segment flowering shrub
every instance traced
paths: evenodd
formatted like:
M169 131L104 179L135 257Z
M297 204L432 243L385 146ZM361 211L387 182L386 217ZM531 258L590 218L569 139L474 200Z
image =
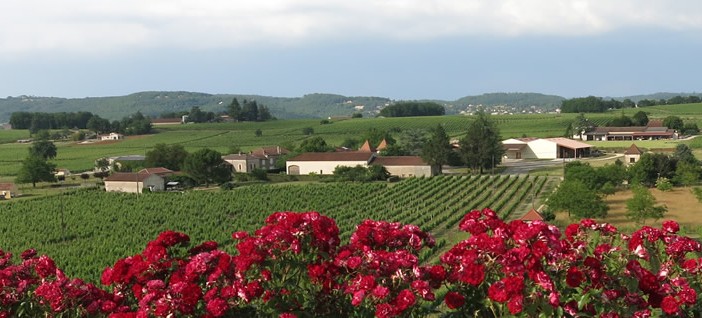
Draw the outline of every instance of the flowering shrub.
M65 276L48 256L40 256L32 249L21 254L21 263L13 264L11 254L0 251L0 318L47 316L76 317L352 317L420 317L433 312L448 316L499 317L503 316L608 317L701 316L699 295L702 290L702 248L699 242L677 234L679 225L667 220L660 229L645 226L630 235L620 233L613 226L586 220L568 226L563 234L558 228L543 222L502 221L493 210L471 211L460 221L459 229L469 233L469 237L448 249L436 264L419 264L419 252L434 245L434 239L415 225L367 220L359 224L346 245L340 245L339 230L334 221L316 212L277 212L268 217L263 227L253 233L233 232L236 253L230 254L211 241L192 247L188 235L171 231L163 232L140 253L119 260L104 270L101 281L105 289Z

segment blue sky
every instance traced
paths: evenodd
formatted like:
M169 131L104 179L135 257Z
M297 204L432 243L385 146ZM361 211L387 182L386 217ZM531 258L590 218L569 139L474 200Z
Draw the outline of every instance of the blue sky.
M9 0L0 2L0 96L29 95L67 97L112 96L148 90L177 90L295 97L310 93L335 93L350 96L381 96L396 99L453 99L490 92L535 92L565 96L622 96L661 92L701 92L702 19L697 16L702 10L701 1L625 0L364 0L345 1L329 0L180 0Z

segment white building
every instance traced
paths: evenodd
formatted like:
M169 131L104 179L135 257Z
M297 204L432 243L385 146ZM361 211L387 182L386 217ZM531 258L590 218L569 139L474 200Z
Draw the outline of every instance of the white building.
M101 135L99 136L101 141L117 140L121 140L124 139L124 135L117 133L113 133L115 132L105 135Z
M569 158L578 158L590 156L591 145L566 138L529 138L507 139L502 142L505 150L505 159L546 159Z
M425 176L431 176L436 174L436 170L423 161L421 157L411 156L378 156L373 152L357 151L359 152L338 152L316 153L305 153L287 160L286 165L288 175L305 175L309 174L332 175L336 167L341 166L354 167L359 165L363 167L367 167L371 165L379 165L384 166L391 175L402 177Z
M164 178L157 174L153 173L114 173L104 179L105 189L108 192L117 192L140 193L146 189L152 191L163 191L165 188L165 182Z

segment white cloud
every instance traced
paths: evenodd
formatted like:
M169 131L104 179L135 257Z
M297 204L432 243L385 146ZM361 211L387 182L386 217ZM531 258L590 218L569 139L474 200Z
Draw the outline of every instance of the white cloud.
M180 0L3 0L0 4L0 57L9 57L36 52L64 52L82 54L119 52L148 47L201 49L235 47L254 45L294 45L311 41L369 37L408 40L450 36L502 36L543 35L566 36L595 35L621 29L665 29L675 31L702 31L702 20L696 16L702 9L702 2L686 0L671 1L659 0L384 0Z

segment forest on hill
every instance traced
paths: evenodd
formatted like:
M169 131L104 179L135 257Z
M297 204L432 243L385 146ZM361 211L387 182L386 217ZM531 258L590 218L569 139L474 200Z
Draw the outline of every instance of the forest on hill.
M224 112L233 99L246 100L253 100L268 107L273 116L280 119L317 118L326 118L332 116L350 116L355 113L360 113L365 117L377 115L382 108L396 102L390 98L358 96L352 97L333 94L308 94L301 97L276 97L256 95L226 94L211 94L192 92L172 92L152 91L136 93L124 96L71 98L24 96L0 98L0 123L9 121L10 115L14 112L89 112L110 120L116 120L133 113L140 112L146 116L157 117L165 113L187 111L196 106L207 112ZM496 106L501 105L514 107L518 109L534 106L545 109L556 109L564 97L531 93L495 93L464 97L454 101L430 100L444 106L447 114L456 114L467 109L468 105Z

